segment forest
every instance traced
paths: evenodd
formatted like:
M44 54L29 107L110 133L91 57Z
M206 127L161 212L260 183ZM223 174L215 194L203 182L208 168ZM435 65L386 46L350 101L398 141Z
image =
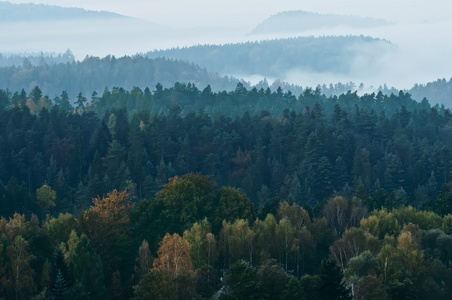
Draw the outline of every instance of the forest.
M121 87L125 89L131 89L135 86L142 88L154 86L158 83L167 87L173 86L175 82L190 82L199 86L211 85L214 90L232 90L240 80L226 76L221 76L216 73L208 71L190 63L164 58L150 59L139 55L119 57L109 55L103 58L91 56L87 56L81 61L75 60L71 52L67 50L64 54L55 56L45 55L3 56L4 67L0 67L0 88L12 91L19 91L23 89L30 91L38 84L43 94L53 98L64 90L68 93L72 101L79 92L90 94L94 91L100 93L106 88ZM2 56L0 56L0 66L2 61Z
M395 46L388 41L364 36L327 36L319 37L302 37L268 40L261 41L220 45L202 45L147 52L145 56L149 58L156 58L163 57L191 62L221 74L252 75L258 74L262 76L281 78L285 78L288 71L294 70L323 73L350 74L357 58L363 63L369 64L394 50Z
M75 58L72 52L68 49L65 53L44 53L42 52L38 54L0 54L0 66L3 67L22 66L25 60L27 65L37 66L45 64L52 65L60 63L70 63L75 62Z
M425 97L431 101L435 103L442 103L448 106L452 105L451 101L452 97L452 77L448 80L442 78L435 81L424 84L415 84L413 88L409 91L413 98L417 100L421 100Z
M332 28L342 26L353 28L362 28L384 26L390 25L388 24L390 23L382 19L368 18L349 15L331 14L321 14L300 10L295 11L284 11L271 16L255 27L249 34L287 33L288 32L296 33L310 30L319 29Z
M277 79L270 83L265 78L253 85L248 82L229 76L224 76L207 70L188 62L195 57L200 57L210 51L214 51L214 46L200 46L191 48L162 51L156 51L146 55L154 58L146 58L142 55L118 57L108 56L102 58L98 57L87 56L81 61L76 60L70 49L63 53L17 54L12 55L0 54L0 89L19 92L22 88L29 91L38 85L44 97L53 98L65 90L68 94L69 100L73 105L79 92L90 96L93 92L100 93L106 89L131 89L138 87L144 90L150 86L154 86L160 83L163 87L170 88L177 82L203 87L209 85L213 91L217 92L234 90L239 82L246 88L267 89L275 90L280 87L283 91L298 95L311 87L291 84ZM413 99L419 102L426 98L432 103L439 103L451 107L452 85L452 79L447 80L443 78L424 84L416 84L411 88L403 91L409 93ZM361 94L370 89L387 95L399 93L398 89L384 85L377 87L366 86L362 83L347 82L339 83L323 84L313 88L319 88L321 94L328 96L338 96L356 90ZM237 48L233 51L242 52L242 56L251 55L254 46L263 49L272 47L272 42L268 41L266 46L250 43L242 45L226 45L222 47ZM171 57L183 59L187 61L170 59ZM260 64L270 65L271 61ZM86 81L85 76L92 76Z
M352 299L450 299L452 295L452 177L452 114L449 108L430 104L428 100L414 101L410 94L402 91L388 95L381 92L361 95L354 91L327 96L319 89L306 89L298 95L279 89L248 87L239 82L232 91L213 91L209 85L199 90L194 84L177 82L170 88L157 83L154 88L105 88L102 94L78 92L75 103L70 102L66 89L52 100L45 96L38 85L29 90L0 89L0 298L9 299Z

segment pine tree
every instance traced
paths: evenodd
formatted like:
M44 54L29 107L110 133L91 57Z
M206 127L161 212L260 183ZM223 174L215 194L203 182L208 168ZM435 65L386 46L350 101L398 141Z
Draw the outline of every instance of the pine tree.
M65 299L64 298L64 296L67 290L67 283L61 271L61 269L59 269L55 279L55 281L51 290L55 300Z
M61 94L61 96L56 98L55 103L60 109L64 111L68 111L72 110L72 108L67 91L63 91Z
M82 92L79 92L78 96L77 94L77 99L75 103L76 107L77 110L81 113L85 111L85 107L87 100L87 98L83 96Z
M60 248L58 249L56 255L55 261L52 272L52 276L53 278L51 282L49 290L52 295L57 299L65 299L65 294L72 284L72 278L71 273L68 268L68 266L64 260L64 255ZM74 234L73 237L74 239Z
M42 96L42 92L39 86L35 86L31 92L30 95L30 97L34 103L38 103L38 102Z

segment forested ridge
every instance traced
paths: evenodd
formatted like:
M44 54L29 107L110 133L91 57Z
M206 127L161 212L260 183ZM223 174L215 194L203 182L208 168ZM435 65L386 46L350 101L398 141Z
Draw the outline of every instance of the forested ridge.
M0 66L3 67L22 66L24 63L29 65L36 66L44 64L53 65L51 64L66 63L71 63L75 61L75 58L72 52L68 49L65 53L44 53L42 52L38 54L0 54Z
M201 90L192 84L177 83L169 89L157 84L153 90L113 88L87 98L80 92L73 106L66 91L53 99L46 98L38 86L28 91L0 90L0 281L0 297L8 299L79 299L199 299L215 297L222 299L449 299L452 295L451 243L452 239L451 144L451 110L437 105L432 107L427 100L415 102L408 93L359 95L350 91L339 96L325 96L317 89L306 89L299 96L279 89L248 89L240 82L233 91L213 92L209 85Z
M105 88L112 89L119 87L132 90L135 86L143 90L158 83L167 88L173 87L175 82L203 87L210 85L213 91L233 91L239 81L248 89L254 88L250 83L233 77L223 76L215 72L224 71L224 65L232 66L222 58L229 49L239 53L242 60L251 62L250 57L255 55L255 52L268 52L267 61L259 61L256 65L279 72L270 65L279 62L278 58L284 53L292 51L292 59L300 61L296 63L285 57L287 64L293 67L307 59L310 64L317 64L311 69L318 69L319 65L315 61L322 64L326 61L344 70L350 66L353 55L345 48L361 39L354 37L343 37L344 41L343 45L345 58L336 55L333 48L329 53L334 56L327 55L321 51L313 51L313 57L306 57L300 60L299 51L317 41L319 47L332 47L337 44L332 38L323 40L312 38L301 40L293 40L294 47L283 51L275 50L282 45L276 41L266 41L259 43L233 44L221 46L209 45L162 51L156 51L130 57L107 56L102 58L87 56L81 61L77 61L70 50L60 54L50 53L12 55L0 54L0 89L14 91L24 89L30 92L37 84L43 94L52 99L63 91L67 91L71 104L75 101L76 95L80 92L89 97L93 92L102 93ZM424 84L416 84L411 88L403 91L409 93L414 100L421 101L426 98L433 104L439 103L451 107L452 80L443 78ZM357 84L352 82L342 83L319 84L320 92L328 96L344 94L349 90L357 90L361 93L368 88L361 83ZM280 86L284 92L290 91L299 96L307 87L287 83L277 79L270 83L264 79L254 86L258 89L270 87L275 90ZM398 93L396 87L389 87L385 85L375 88L375 92L381 91L385 94ZM384 41L362 38L365 43L378 43L388 46ZM193 59L205 56L205 60L214 60L215 65ZM193 61L204 67L204 63L210 66L207 70L193 64ZM242 68L245 64L238 62L238 68ZM262 71L254 70L251 74ZM86 80L88 75L91 80Z
M26 3L17 4L4 1L0 1L0 19L2 23L11 22L24 22L32 20L34 21L65 20L103 19L107 18L116 19L127 18L126 16L104 11L93 11L72 7L61 7L53 5Z
M352 28L358 28L375 27L389 25L390 23L381 19L359 17L350 15L330 14L322 14L299 10L295 11L284 11L271 16L255 27L250 34L286 33L291 32L296 33L316 29L333 28L331 27L346 26Z
M442 78L435 81L424 84L415 84L413 88L410 89L410 92L415 100L420 100L424 97L428 99L433 103L442 103L448 106L452 105L451 104L452 94L452 77L448 80Z
M367 64L371 65L374 60L379 59L394 50L395 46L388 41L364 36L325 36L319 37L310 36L302 37L268 40L220 45L201 45L163 50L155 50L144 54L149 58L156 58L163 57L181 60L194 63L209 70L214 70L222 74L253 75L258 74L262 76L284 78L288 71L296 71L343 74L352 74L354 65L356 68L355 60L359 59L361 64Z
M131 89L135 86L143 89L148 86L154 86L158 83L170 88L176 82L188 82L201 86L211 85L214 90L232 90L239 80L225 76L221 76L216 73L210 72L190 63L164 58L149 59L139 55L119 57L109 55L103 58L90 56L86 56L82 61L76 61L70 52L67 52L60 57L23 57L21 63L17 64L18 58L12 57L4 58L6 66L0 68L0 88L15 91L23 88L30 92L37 84L44 94L52 98L64 90L69 94L72 100L79 92L90 94L94 91L100 93L106 88L121 87L125 89Z

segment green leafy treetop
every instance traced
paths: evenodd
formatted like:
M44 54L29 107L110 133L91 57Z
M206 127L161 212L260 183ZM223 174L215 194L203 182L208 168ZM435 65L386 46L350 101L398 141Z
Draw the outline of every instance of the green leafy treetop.
M43 213L49 209L50 208L55 207L56 191L52 190L50 186L46 185L43 185L43 186L36 190L36 197L37 203L42 209Z
M168 221L169 232L176 232L182 234L185 228L190 228L196 221L201 220L206 216L210 216L214 206L216 184L207 176L204 176L199 173L191 173L180 177L176 176L169 179L168 183L163 186L164 189L157 193L158 199L162 201L165 207L163 213Z

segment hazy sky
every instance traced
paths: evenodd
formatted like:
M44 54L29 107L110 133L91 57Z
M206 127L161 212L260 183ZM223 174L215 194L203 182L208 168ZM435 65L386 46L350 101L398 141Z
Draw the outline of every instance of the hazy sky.
M98 28L94 25L81 28L79 24L55 24L29 27L25 24L3 26L0 30L0 52L34 51L63 52L69 47L80 60L86 55L104 56L110 54L121 56L158 49L199 44L216 44L238 42L259 38L245 35L258 24L270 16L283 11L302 10L320 13L330 13L380 18L393 22L392 26L359 30L340 29L305 32L304 35L337 35L358 34L386 39L398 46L398 51L391 56L383 57L378 68L360 69L355 78L339 78L325 74L306 74L292 70L289 78L282 78L291 82L304 85L309 84L351 81L375 85L386 83L401 88L409 88L415 83L423 83L442 78L452 78L452 1L448 0L315 0L279 0L275 1L249 0L76 0L50 0L46 1L26 0L12 0L11 3L27 3L46 4L115 12L179 29L189 29L184 31L168 31L145 28L147 24L119 24ZM267 36L262 38L277 38L282 36Z
M39 3L72 7L80 7L93 10L102 10L115 12L131 16L154 21L161 24L177 26L209 26L214 22L218 24L232 26L236 23L241 26L248 25L252 27L258 22L277 12L289 10L304 10L323 13L336 13L378 17L393 21L400 20L434 21L451 17L452 1L446 0L345 0L338 1L330 0L283 0L273 1L251 0L132 0L125 1L121 0L49 0L45 1L27 0L12 0L11 3Z

